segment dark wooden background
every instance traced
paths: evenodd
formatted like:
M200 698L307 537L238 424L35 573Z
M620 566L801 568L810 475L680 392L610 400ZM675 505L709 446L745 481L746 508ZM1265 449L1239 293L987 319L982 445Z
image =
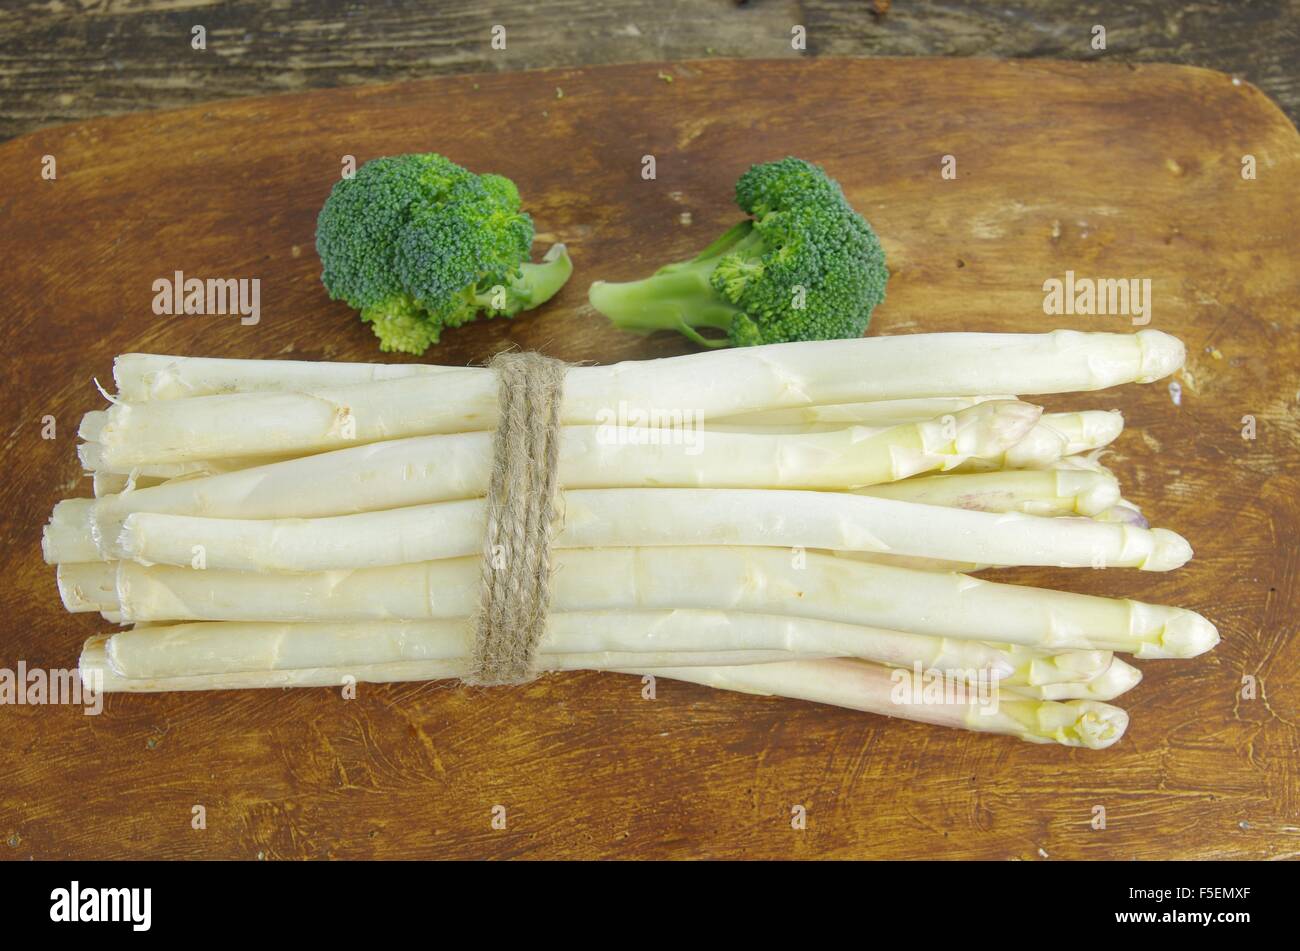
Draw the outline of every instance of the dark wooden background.
M235 97L461 73L575 65L731 57L860 56L973 56L1181 63L1214 68L1244 78L1269 94L1295 120L1300 114L1300 0L1132 0L1122 3L1034 0L982 3L923 0L687 0L535 0L529 3L444 0L303 0L210 2L184 0L2 0L0 16L0 140L50 124L147 109L175 107ZM507 26L507 50L493 51L488 42L492 24ZM1090 49L1090 27L1098 23L1107 27L1107 51ZM807 28L807 51L798 54L790 47L791 24ZM193 51L189 37L195 23L207 28L207 50Z
M452 331L428 359L454 364L482 360L510 342L572 360L643 358L692 349L675 334L645 340L616 331L584 304L591 278L626 279L693 252L736 219L731 185L748 163L794 152L823 162L881 233L893 276L871 332L1129 329L1124 318L1044 315L1042 281L1064 273L1153 279L1153 324L1188 343L1180 406L1165 383L1050 399L1055 408L1123 408L1128 426L1109 461L1152 520L1186 534L1197 557L1180 572L1018 570L993 573L1006 580L1185 605L1213 618L1224 643L1198 660L1142 662L1146 680L1120 701L1134 716L1128 735L1109 751L1070 750L663 681L650 703L634 678L584 672L487 692L424 684L363 686L356 701L325 690L110 696L100 717L69 707L0 706L0 857L935 857L970 858L1295 857L1300 854L1300 558L1300 338L1297 333L1300 136L1260 90L1219 73L1181 67L938 59L822 60L653 64L430 79L397 87L327 90L104 119L44 130L0 144L0 360L6 423L0 433L0 666L70 667L84 638L108 627L96 616L65 614L39 552L40 528L56 499L89 492L74 456L74 429L119 352L139 350L221 356L380 360L372 335L345 306L326 301L312 244L316 209L339 173L339 158L441 148L466 165L515 178L541 230L564 237L578 266L574 279L547 307L514 321L487 321ZM151 280L179 269L192 276L260 276L263 320L250 328L229 317L159 318L150 313ZM640 180L640 156L659 154L657 181ZM939 178L944 153L960 157L957 180ZM38 177L44 154L58 156L58 180ZM1258 180L1241 179L1240 156L1258 157ZM794 804L808 808L808 830L790 828ZM39 438L46 413L58 419L59 439ZM192 806L207 808L207 830L190 828ZM1239 697L1244 675L1259 679L1256 699ZM489 824L495 804L509 810L505 831ZM1246 414L1257 418L1256 440L1239 435ZM1094 806L1106 808L1106 830L1091 827Z

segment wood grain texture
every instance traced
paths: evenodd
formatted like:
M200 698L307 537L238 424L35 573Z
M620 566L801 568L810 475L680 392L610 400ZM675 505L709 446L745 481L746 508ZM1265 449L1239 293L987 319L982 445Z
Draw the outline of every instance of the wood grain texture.
M1016 569L1002 579L1186 605L1215 619L1225 639L1216 652L1191 662L1144 662L1145 682L1122 700L1134 717L1128 736L1108 752L1070 751L663 681L650 702L635 679L589 672L484 692L434 685L365 686L352 702L329 690L110 697L100 717L69 707L0 706L0 856L25 857L930 857L971 858L1292 857L1300 855L1300 652L1298 359L1296 262L1300 136L1258 89L1200 69L964 60L796 61L640 65L477 76L250 100L52 128L1 145L0 226L5 475L0 494L0 666L70 667L98 619L64 614L39 551L40 526L57 498L89 492L74 460L75 428L116 353L134 350L225 356L379 360L370 331L322 292L312 240L315 215L347 152L360 158L428 148L516 179L541 230L568 241L578 273L553 303L529 317L462 327L429 356L443 363L479 362L510 343L571 360L607 361L685 352L684 340L623 336L584 306L588 280L627 278L694 251L736 218L730 187L748 163L794 153L823 162L882 235L894 274L871 332L1130 330L1124 317L1045 317L1042 282L1065 273L1153 280L1153 324L1188 342L1180 406L1163 384L1048 400L1051 407L1123 408L1129 424L1111 459L1132 499L1194 543L1197 559L1176 574ZM228 317L154 317L151 282L176 270L200 277L260 277L263 317L255 327ZM658 156L658 180L639 178L642 155ZM1238 698L1245 674L1259 678L1259 700ZM1259 180L1240 178L1242 154L1257 156ZM958 179L940 180L942 155L958 156ZM41 156L57 156L57 181L39 178ZM808 808L808 830L791 830L791 805ZM207 830L189 828L194 804L207 807ZM58 439L40 438L44 415L58 419ZM1241 438L1242 416L1257 418L1258 439ZM507 807L507 830L490 827L495 804ZM1096 805L1106 807L1107 829L1090 828Z
M1253 82L1275 99L1294 120L1300 115L1300 0L1131 0L1123 4L1058 0L1003 0L994 4L923 0L896 0L881 17L870 0L668 0L537 0L524 4L451 0L77 0L7 0L0 22L0 140L50 124L141 110L176 107L232 97L421 78L444 74L709 57L926 56L1042 57L1136 63L1169 62L1219 69ZM508 27L507 49L492 50L489 31L495 23ZM789 41L794 23L807 28L807 49L795 52ZM194 51L189 40L195 24L207 30L207 49ZM1092 25L1107 27L1106 51L1090 47Z

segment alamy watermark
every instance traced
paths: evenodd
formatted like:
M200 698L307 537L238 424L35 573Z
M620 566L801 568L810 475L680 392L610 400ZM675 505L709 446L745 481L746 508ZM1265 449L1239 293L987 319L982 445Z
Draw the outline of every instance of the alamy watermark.
M78 669L28 667L25 661L19 661L16 669L0 668L0 705L72 705L85 707L84 713L89 716L98 715L103 709L102 672L98 670L86 671L87 684Z
M702 436L705 427L704 412L696 409L654 407L642 408L620 400L616 408L601 408L596 415L597 428L596 439L600 445L673 445L682 446L686 455L697 455L703 451Z
M182 271L176 271L172 278L158 278L151 286L155 294L152 304L153 312L157 315L239 315L241 324L246 326L257 325L260 320L260 278L213 278L203 279L185 276Z
M1150 278L1080 278L1071 270L1066 270L1064 279L1049 278L1041 285L1044 292L1043 312L1049 316L1072 315L1109 315L1130 316L1132 325L1143 326L1151 322L1152 295Z
M947 705L964 704L976 707L980 715L991 716L998 714L999 700L999 681L988 668L947 669L927 668L918 660L911 670L899 667L890 671L890 678L893 683L890 694L891 702L897 705Z

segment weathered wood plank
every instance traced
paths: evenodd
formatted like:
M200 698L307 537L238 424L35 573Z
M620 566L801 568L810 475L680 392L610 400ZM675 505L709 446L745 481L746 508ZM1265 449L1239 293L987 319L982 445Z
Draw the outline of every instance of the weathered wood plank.
M472 72L710 57L881 56L986 56L1178 63L1214 68L1240 76L1264 89L1295 119L1300 113L1300 7L1298 0L1214 1L1191 5L1171 0L1138 0L1121 6L1050 0L1017 0L995 4L960 4L931 0L893 3L882 18L867 0L758 0L741 6L729 0L605 0L548 0L527 4L400 0L378 3L349 0L234 0L220 3L192 0L56 3L15 0L0 20L0 139L56 123L146 109L169 108L226 98ZM1094 22L1108 27L1106 52L1094 51L1089 43ZM794 23L807 29L807 50L797 53L789 43ZM495 23L507 26L506 50L491 48L490 29ZM197 23L207 30L207 50L191 49L191 30Z

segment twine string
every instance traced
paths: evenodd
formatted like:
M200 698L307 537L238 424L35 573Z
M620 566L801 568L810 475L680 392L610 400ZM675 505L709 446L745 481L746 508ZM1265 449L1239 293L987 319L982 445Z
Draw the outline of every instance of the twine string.
M486 502L486 519L475 642L465 683L486 686L524 683L537 677L536 652L545 632L550 596L552 524L556 513L561 407L566 363L535 353L510 352L497 355L488 365L498 374L499 423L493 437L493 457Z

